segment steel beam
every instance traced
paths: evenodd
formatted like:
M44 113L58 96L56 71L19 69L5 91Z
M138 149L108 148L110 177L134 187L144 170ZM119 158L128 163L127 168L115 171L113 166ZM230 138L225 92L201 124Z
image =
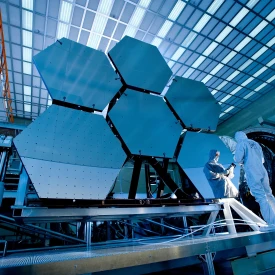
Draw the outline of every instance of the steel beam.
M163 180L161 179L159 183L158 189L157 192L157 198L159 198L163 195L164 187L165 186ZM169 159L163 159L163 166L162 164L163 170L166 174L167 173L169 161Z
M129 193L128 198L131 199L135 199L136 194L138 185L139 178L142 164L142 159L140 157L136 156L135 158L134 156L134 167L131 181Z
M168 174L166 170L165 172L163 168L160 164L155 158L149 158L148 161L152 167L153 167L160 177L164 182L177 197L178 198L185 198L186 196L186 195L180 188L171 178Z
M217 211L221 210L221 204L210 204L208 205L195 205L160 207L138 207L104 208L51 208L26 207L14 209L14 218L22 220L25 222L51 222L55 221L59 222L64 221L83 221L83 219L93 221L119 220L120 219L132 219L169 216L170 217L189 216Z

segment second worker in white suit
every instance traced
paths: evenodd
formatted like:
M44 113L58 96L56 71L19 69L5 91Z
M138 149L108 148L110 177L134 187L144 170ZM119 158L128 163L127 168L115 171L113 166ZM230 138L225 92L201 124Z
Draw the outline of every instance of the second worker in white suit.
M235 137L237 143L235 155L234 159L237 163L245 165L244 166L248 186L252 194L260 206L261 213L264 219L272 230L275 228L275 199L273 195L270 187L268 175L266 170L263 164L264 162L263 153L260 145L256 142L247 138L246 134L242 132L236 132Z

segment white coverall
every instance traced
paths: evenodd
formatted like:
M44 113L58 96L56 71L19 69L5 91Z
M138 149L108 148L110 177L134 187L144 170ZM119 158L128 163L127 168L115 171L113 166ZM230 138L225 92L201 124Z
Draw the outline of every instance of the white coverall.
M242 132L236 132L235 137L237 143L235 155L234 159L238 163L244 165L244 169L246 174L247 183L253 196L254 196L257 202L259 203L262 215L264 219L268 225L275 225L275 199L273 195L270 187L268 175L266 170L263 164L264 162L263 153L260 145L256 142L247 138L246 134Z
M217 150L213 149L214 150L210 150L209 156L209 160L205 165L203 170L206 177L212 189L215 198L233 197L237 197L238 195L238 191L237 189L231 181L230 179L234 177L233 170L233 168L227 170L219 163L218 162L218 157L216 157Z

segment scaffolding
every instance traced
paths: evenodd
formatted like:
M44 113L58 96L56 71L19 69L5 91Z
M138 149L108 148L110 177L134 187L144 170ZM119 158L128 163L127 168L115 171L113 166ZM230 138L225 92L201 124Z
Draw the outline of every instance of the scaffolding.
M14 119L12 109L12 101L10 93L9 79L8 74L8 70L5 47L4 34L3 28L2 15L1 10L0 12L0 49L1 53L0 62L0 73L2 90L3 94L4 108L6 110L6 114L8 121L9 122L13 123Z

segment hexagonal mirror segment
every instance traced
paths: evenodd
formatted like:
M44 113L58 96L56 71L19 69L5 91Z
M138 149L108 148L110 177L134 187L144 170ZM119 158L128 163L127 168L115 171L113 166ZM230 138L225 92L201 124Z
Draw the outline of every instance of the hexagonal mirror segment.
M30 178L40 198L84 199L104 199L108 194L126 158L126 155L121 146L119 140L115 137L103 116L68 108L62 106L52 105L40 116L14 139L14 144Z
M176 119L165 103L162 97L144 93L140 93L130 89L126 89L125 93L121 97L114 106L109 113L109 117L131 153L135 155L139 155L159 157L173 158L178 141L182 130L183 130L180 124Z
M108 54L112 62L116 68L122 79L122 82L130 88L160 94L163 90L169 79L172 74L171 70L163 58L158 49L154 46L133 38L126 36L116 44Z
M204 198L215 198L215 197L207 179L203 171L204 166L208 162L209 158L209 154L212 149L220 151L220 157L218 162L224 166L224 168L228 168L233 161L233 156L229 149L225 146L221 139L217 135L210 133L203 133L191 132L187 131L184 137L183 143L178 157L177 162ZM240 167L236 166L234 170L235 177L231 180L238 190L240 171Z
M35 56L33 60L40 75L43 80L46 87L54 102L57 101L61 102L94 109L100 111L102 111L120 89L122 85L105 54L101 52L64 38L62 38Z
M169 106L177 115L185 127L203 129L215 131L219 120L219 115L221 111L221 107L207 88L204 83L189 79L176 76L173 81L165 96L166 101Z

